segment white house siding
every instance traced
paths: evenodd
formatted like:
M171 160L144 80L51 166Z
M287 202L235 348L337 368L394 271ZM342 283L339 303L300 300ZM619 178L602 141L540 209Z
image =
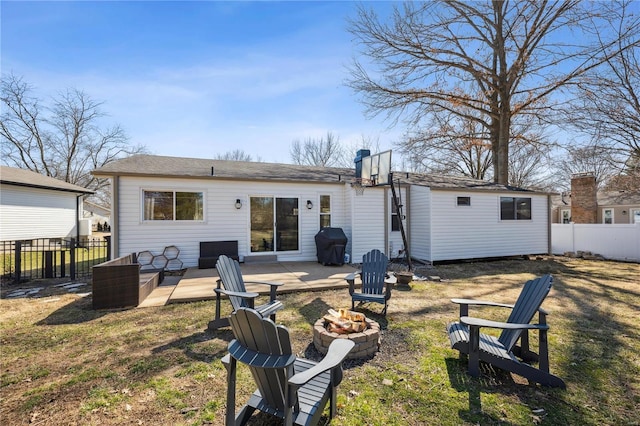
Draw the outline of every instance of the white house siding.
M391 215L393 203L393 198L391 189L389 188L387 192L387 227L389 231L388 244L388 248L387 253L390 258L396 258L405 255L399 251L404 249L404 243L402 237L401 231L392 231L392 220ZM404 205L402 211L404 216L408 218L409 205L407 195L407 190L404 188L396 188L396 193L400 199L399 202ZM407 219L403 220L403 224L407 238L409 238L409 230L407 226Z
M432 190L431 227L432 261L507 256L548 253L548 208L546 195L505 192L498 193L490 192L461 192ZM513 220L501 221L499 205L501 196L508 197L519 196L532 198L532 220ZM456 206L457 196L471 196L471 206Z
M72 237L76 236L77 213L76 204L77 194L75 193L9 185L2 185L0 192L0 240L6 241L13 240L21 240L41 238L55 238Z
M315 235L319 230L319 219L320 195L331 195L332 226L345 228L348 222L348 218L344 194L345 184L303 184L279 182L258 182L199 179L124 177L120 178L119 230L119 247L115 249L117 255L148 250L160 254L165 246L174 245L180 249L180 259L186 267L196 266L199 255L199 241L238 240L240 259L248 255L257 256L266 253L250 253L250 196L295 197L299 199L299 250L294 252L271 252L266 254L277 254L280 261L316 261ZM147 222L142 221L142 203L141 199L143 190L171 191L178 190L203 191L205 199L204 222L175 222L171 221ZM242 201L242 208L238 210L235 206L236 198ZM312 200L313 208L309 210L306 206L306 200Z
M416 186L412 186L410 190L410 205L408 210L409 220L409 235L410 253L412 257L423 260L431 261L431 209L430 205L431 195L431 191L429 187Z
M385 188L367 188L361 196L353 195L352 201L353 207L351 214L352 220L352 236L351 253L352 257L351 261L355 263L360 263L364 254L373 249L377 249L385 253L386 238L385 236L386 230Z

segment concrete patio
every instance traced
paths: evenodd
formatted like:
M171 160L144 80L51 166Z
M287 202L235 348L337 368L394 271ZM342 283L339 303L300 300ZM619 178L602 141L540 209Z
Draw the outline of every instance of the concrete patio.
M241 264L244 281L256 281L279 282L285 284L278 289L278 293L297 292L344 288L348 287L344 277L357 269L350 265L336 266L324 266L316 262L284 262L260 263L245 263ZM216 269L199 269L195 267L187 269L183 276L166 276L164 282L151 293L138 307L164 306L165 304L215 299L214 290L218 276ZM269 287L255 284L247 284L247 291L257 292L263 294L268 294Z

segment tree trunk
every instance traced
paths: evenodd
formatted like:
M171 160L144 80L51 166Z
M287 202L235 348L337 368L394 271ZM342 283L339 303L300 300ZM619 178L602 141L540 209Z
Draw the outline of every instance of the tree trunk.
M494 179L496 183L507 185L509 184L509 152L510 130L510 111L508 107L501 107L502 111L499 121L499 131L497 137L498 141L498 145L496 150L497 154L497 158L494 158L494 169L496 173Z

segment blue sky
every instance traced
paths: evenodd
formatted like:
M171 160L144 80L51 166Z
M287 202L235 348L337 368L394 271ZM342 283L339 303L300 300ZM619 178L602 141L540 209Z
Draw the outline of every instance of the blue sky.
M366 119L362 105L344 82L347 76L346 68L357 50L347 29L347 18L355 16L356 2L146 2L103 1L99 2L25 2L1 1L1 67L3 73L13 72L33 85L38 96L48 97L68 88L80 89L96 100L105 102L102 108L109 116L107 122L121 124L134 144L146 145L153 154L206 158L238 149L269 162L290 162L289 150L292 141L323 137L329 130L346 145L356 146L363 138L379 141L381 149L391 148L403 131L380 118ZM380 9L390 7L387 2L369 3Z

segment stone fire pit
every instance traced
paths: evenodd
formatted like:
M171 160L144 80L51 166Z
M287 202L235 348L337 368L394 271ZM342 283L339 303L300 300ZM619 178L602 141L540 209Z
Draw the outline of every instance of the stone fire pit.
M356 344L347 357L347 359L355 359L368 357L373 355L379 350L381 339L380 327L378 323L365 317L366 328L361 332L339 333L327 330L328 322L325 318L321 318L314 324L313 333L313 342L316 349L322 354L326 354L329 346L334 339L350 339Z

